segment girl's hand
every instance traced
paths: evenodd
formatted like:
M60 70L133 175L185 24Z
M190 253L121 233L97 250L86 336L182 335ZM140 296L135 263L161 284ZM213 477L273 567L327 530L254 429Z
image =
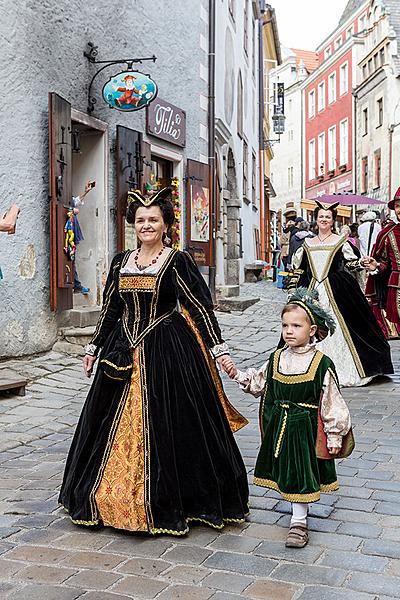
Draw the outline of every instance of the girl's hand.
M88 355L90 354L86 354L83 358L83 366L84 374L89 378L91 377L94 364L97 358L96 356Z
M337 455L340 451L340 448L334 447L328 447L328 452L333 455Z

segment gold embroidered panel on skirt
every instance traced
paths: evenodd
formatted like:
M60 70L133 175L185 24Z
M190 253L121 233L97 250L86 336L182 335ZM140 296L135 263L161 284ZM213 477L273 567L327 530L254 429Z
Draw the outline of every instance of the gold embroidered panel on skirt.
M133 531L148 531L145 507L144 468L144 453L141 374L139 362L139 349L136 349L134 356L134 364L132 376L127 398L113 442L110 454L99 486L95 494L95 498L100 518L105 525L110 525L117 528Z
M148 274L128 275L121 274L119 281L119 290L124 291L134 291L153 292L156 288L157 275Z

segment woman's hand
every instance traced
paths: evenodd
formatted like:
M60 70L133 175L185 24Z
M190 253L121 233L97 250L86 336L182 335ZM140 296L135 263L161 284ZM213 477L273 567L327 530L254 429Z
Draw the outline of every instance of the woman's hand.
M230 378L234 378L237 374L237 370L236 366L234 362L229 355L224 355L222 356L221 356L216 359L222 370L226 373L227 373Z
M90 354L85 354L83 358L83 366L84 374L89 378L91 377L94 364L97 358L96 356L88 355Z
M340 451L340 448L334 447L328 447L328 450L329 454L333 455L337 455Z

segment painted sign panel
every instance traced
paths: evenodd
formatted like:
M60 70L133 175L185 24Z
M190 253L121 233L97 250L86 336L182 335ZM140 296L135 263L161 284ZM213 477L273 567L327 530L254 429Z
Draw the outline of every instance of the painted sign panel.
M157 97L157 101L148 106L147 111L147 133L181 147L184 147L186 143L186 113L181 109Z
M149 76L138 71L125 71L112 76L103 88L103 97L105 101L111 108L115 108L124 112L136 111L146 107L157 97L157 85Z
M208 188L197 185L191 185L191 235L190 237L192 241L203 242L208 242L210 234L210 215L209 192Z

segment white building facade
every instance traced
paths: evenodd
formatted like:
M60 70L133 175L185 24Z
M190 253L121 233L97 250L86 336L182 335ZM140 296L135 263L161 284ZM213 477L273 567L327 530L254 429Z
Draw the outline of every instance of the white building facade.
M272 93L277 82L284 84L284 97L285 131L281 136L273 136L280 141L272 142L274 155L271 165L271 179L276 195L271 200L271 212L277 214L289 209L294 210L300 215L300 204L302 196L303 180L302 148L303 144L302 92L301 83L307 76L309 72L306 66L303 56L309 56L309 60L314 55L314 60L311 64L315 62L315 53L294 50L282 47L282 64L270 73L269 89ZM271 94L268 101L274 103L274 98Z
M223 295L237 295L239 285L244 279L244 266L257 258L257 244L259 239L260 211L259 158L259 38L260 1L255 0L219 0L216 5L216 30L219 34L216 39L216 96L215 103L217 190L218 194L216 245L216 284Z

